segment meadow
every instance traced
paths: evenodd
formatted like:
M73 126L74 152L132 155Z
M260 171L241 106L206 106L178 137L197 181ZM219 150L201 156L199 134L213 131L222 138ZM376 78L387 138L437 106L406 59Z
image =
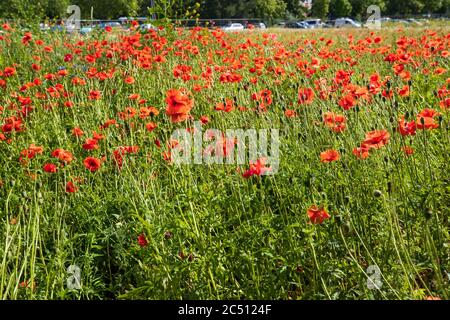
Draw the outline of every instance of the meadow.
M380 30L255 30L233 33L198 28L183 30L168 26L157 31L135 32L97 31L84 37L72 34L20 30L18 26L2 24L0 44L0 299L448 299L450 275L450 89L449 58L450 30L447 25L424 28L384 28ZM185 128L189 134L198 120L204 129L279 129L279 168L275 174L263 174L271 170L262 158L241 164L175 164L171 155L179 142L170 138L175 130ZM213 152L228 152L236 147L233 141L217 138Z

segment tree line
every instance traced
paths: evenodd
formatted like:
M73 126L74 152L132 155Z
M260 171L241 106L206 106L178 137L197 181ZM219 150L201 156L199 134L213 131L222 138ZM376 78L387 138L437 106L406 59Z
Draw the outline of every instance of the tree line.
M280 19L300 19L307 16L320 18L333 17L351 17L362 19L367 16L366 11L369 5L378 5L383 16L402 16L414 14L435 14L448 15L450 10L450 0L312 0L312 6L306 6L304 0L0 0L0 18L29 20L33 19L52 18L57 19L67 17L66 9L70 5L76 5L80 6L83 19L90 19L93 7L93 18L98 19L116 19L123 16L134 17L155 15L159 18L192 18L215 19L240 18L260 18L265 20ZM158 11L150 11L151 7L157 7Z

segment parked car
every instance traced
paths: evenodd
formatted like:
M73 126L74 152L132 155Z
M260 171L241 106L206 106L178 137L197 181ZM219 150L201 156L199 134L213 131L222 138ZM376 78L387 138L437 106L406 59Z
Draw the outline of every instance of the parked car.
M306 29L310 27L306 24L302 22L289 22L284 25L285 28L298 29Z
M335 25L335 20L330 20L326 21L323 25L323 28L333 28Z
M356 28L361 28L362 25L359 23L349 18L339 18L335 20L335 22L334 26L337 28L347 27Z
M401 19L391 19L391 22L397 23L401 23L405 25L409 25L409 22L407 20Z
M324 24L323 23L321 19L311 19L303 21L305 23L310 27L308 28L322 28Z
M117 28L121 28L122 26L123 25L119 22L103 22L105 23L100 23L98 26L99 28L104 29L107 27Z
M144 31L154 30L158 30L158 28L153 25L149 23L144 23L146 24L143 24L139 26L139 30Z
M260 22L258 23L253 24L255 28L260 29L266 29L266 25L264 23Z
M244 30L244 26L240 23L233 23L226 25L220 28L224 31L239 31Z
M406 19L407 22L414 24L418 26L422 26L423 24L423 23L413 18Z
M40 23L39 26L41 31L47 31L51 29L50 26L46 23Z
M94 29L94 27L90 25L84 25L86 26L81 26L80 30L80 34L85 35L93 31Z

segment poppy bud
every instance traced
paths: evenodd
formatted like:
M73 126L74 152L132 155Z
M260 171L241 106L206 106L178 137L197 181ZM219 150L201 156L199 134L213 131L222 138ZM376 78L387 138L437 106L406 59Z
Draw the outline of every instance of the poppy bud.
M345 235L347 235L351 233L353 233L352 230L352 229L349 223L344 223L342 226L342 230Z
M382 196L382 192L379 190L374 190L373 195L373 196L377 198Z
M13 186L11 187L15 186L15 180L11 180L10 182L10 186Z
M171 239L173 237L173 233L170 231L166 231L164 234L165 239Z
M433 210L431 208L427 208L424 210L425 216L428 220L429 219L431 218L433 214Z
M345 196L344 199L345 204L348 204L350 202L351 198L350 196Z

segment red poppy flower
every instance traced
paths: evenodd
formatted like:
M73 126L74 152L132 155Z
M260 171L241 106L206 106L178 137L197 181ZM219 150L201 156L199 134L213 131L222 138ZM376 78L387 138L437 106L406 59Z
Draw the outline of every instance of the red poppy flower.
M73 156L70 152L63 149L57 149L52 152L51 156L57 158L61 161L67 164L70 164L73 160Z
M410 92L409 87L410 86L406 85L401 88L400 88L398 92L400 96L404 97L409 95Z
M295 110L293 110L289 109L284 112L284 113L287 118L297 117L296 116L297 114Z
M402 149L406 155L410 155L414 154L414 149L408 146L403 147Z
M434 129L439 127L439 124L435 122L434 116L435 117L440 115L440 113L432 109L430 109L426 108L419 113L416 120L417 128L422 129Z
M172 122L180 122L185 120L188 118L190 110L192 109L194 102L190 97L189 93L185 90L170 89L166 94L166 104L167 102L166 114L170 116Z
M30 32L26 32L23 37L22 39L22 43L26 45L27 44L32 40L32 34Z
M85 140L85 142L82 147L85 150L94 150L99 148L98 144L98 140L89 138Z
M361 159L365 159L369 157L369 148L362 146L360 147L354 148L352 152L357 158Z
M405 121L404 116L403 115L402 117L399 121L399 131L402 136L415 135L416 131L416 124L414 120L409 122Z
M65 189L66 193L75 193L78 189L74 184L72 181L68 181L70 182L67 182Z
M450 110L450 98L446 98L445 100L441 101L440 100L440 105L441 109L446 110Z
M338 151L331 149L330 149L321 153L320 156L321 162L327 163L339 160L340 159L340 155Z
M73 128L72 133L73 135L77 137L82 137L80 136L84 135L84 133L80 128L76 127L77 128Z
M202 116L201 115L200 120L202 124L207 124L209 121L209 117L207 116Z
M64 57L64 61L66 62L70 62L73 58L74 57L70 54L66 54Z
M150 122L146 124L146 130L150 132L151 132L158 126L155 123L151 122Z
M338 104L345 110L348 110L355 106L356 102L355 103L355 99L352 94L348 94L346 95L340 99Z
M390 134L385 130L376 130L367 133L365 139L362 143L361 146L363 146L370 149L373 148L377 149L380 148L385 145L389 142Z
M135 81L134 77L130 76L127 76L124 80L125 83L128 84L133 84Z
M313 102L314 98L314 93L313 89L309 88L299 88L298 93L298 103L301 104L310 104Z
M92 157L87 157L83 162L86 168L92 172L94 172L100 169L101 165L101 161L99 159Z
M346 120L345 116L331 112L328 112L324 113L323 118L325 125L331 129L333 131L338 133L344 131L346 127Z
M250 162L250 168L246 171L243 173L243 177L247 179L248 178L254 175L259 175L257 176L263 175L270 171L271 169L270 167L266 167L265 164L265 158L260 158L254 162Z
M138 245L142 247L146 247L148 244L149 243L146 238L145 233L144 235L143 233L138 236Z
M48 164L44 164L43 169L45 172L49 173L53 173L57 172L58 169L56 165L51 163L46 163Z
M313 224L322 224L325 220L330 218L330 216L326 210L322 207L319 207L315 205L312 206L307 209L307 214Z
M101 98L101 94L100 91L94 90L92 91L90 91L89 95L89 99L92 100L99 100Z

